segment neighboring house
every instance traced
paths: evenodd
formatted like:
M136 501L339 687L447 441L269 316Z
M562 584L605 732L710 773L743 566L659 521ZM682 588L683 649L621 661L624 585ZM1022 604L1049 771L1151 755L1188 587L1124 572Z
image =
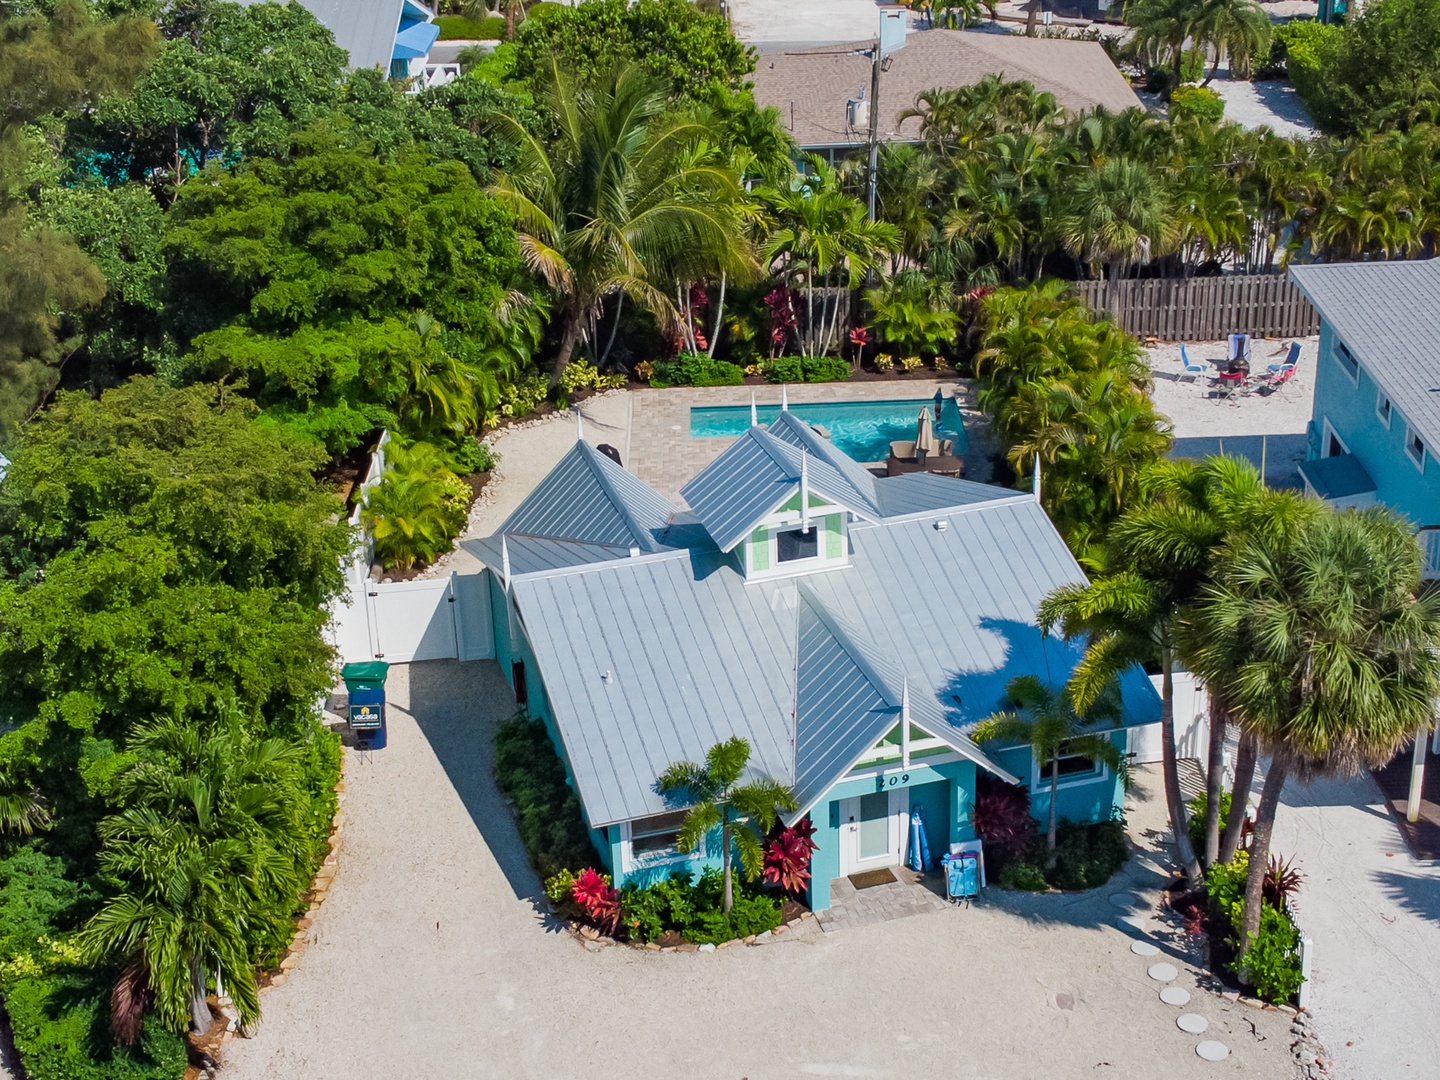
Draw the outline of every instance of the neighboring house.
M1114 112L1141 105L1125 78L1098 43L991 33L940 29L910 32L903 48L891 55L880 82L879 139L885 142L919 141L920 119L899 120L901 112L914 107L920 92L974 85L988 75L1032 83L1038 91L1050 92L1071 115L1101 106ZM871 82L871 60L862 53L872 43L864 41L816 48L759 52L753 80L756 103L779 108L782 123L802 149L835 155L865 145L868 139L868 99Z
M752 771L791 785L817 829L810 904L828 908L832 878L906 860L911 809L921 807L933 858L974 840L971 807L979 771L1028 787L1036 816L1047 813L1049 792L1027 747L978 747L965 733L1004 703L1007 682L1023 672L1062 684L1080 656L1078 648L1038 632L1035 606L1054 587L1083 580L1082 572L1033 495L925 473L878 479L786 410L768 429L754 425L681 490L691 510L681 509L581 440L479 549L489 569L497 657L529 714L543 719L563 759L595 842L618 885L715 863L719 853L683 855L674 846L684 807L660 794L656 779L673 761L701 761L712 745L736 734L750 741ZM1120 779L1084 758L1063 758L1058 813L1073 820L1104 820L1122 807ZM1158 721L1160 700L1138 669L1123 684L1126 720L1113 736L1123 750L1132 726Z
M1300 467L1308 491L1340 506L1363 507L1380 501L1406 515L1419 531L1426 555L1426 578L1440 578L1440 390L1440 258L1423 261L1397 261L1291 266L1289 274L1320 314L1321 330L1308 460Z
M439 28L433 22L434 12L419 0L297 0L331 31L337 45L348 52L350 67L358 69L379 68L393 79L425 79L428 55L439 34ZM246 5L264 0L239 0Z

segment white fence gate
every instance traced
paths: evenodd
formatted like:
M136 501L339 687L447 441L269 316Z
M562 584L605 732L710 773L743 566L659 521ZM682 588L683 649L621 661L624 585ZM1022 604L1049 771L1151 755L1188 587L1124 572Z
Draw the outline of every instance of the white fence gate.
M444 578L385 583L369 582L358 563L350 568L348 595L331 609L331 640L343 662L377 659L398 663L437 659L477 660L495 657L488 591L482 574L452 575Z

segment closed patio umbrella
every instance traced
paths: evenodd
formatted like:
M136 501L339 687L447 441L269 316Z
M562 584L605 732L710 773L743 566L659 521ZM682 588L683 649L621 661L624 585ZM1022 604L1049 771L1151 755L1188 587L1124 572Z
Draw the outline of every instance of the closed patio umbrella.
M929 409L922 409L919 415L917 434L915 444L916 455L922 460L927 456L934 453L937 447L930 413Z

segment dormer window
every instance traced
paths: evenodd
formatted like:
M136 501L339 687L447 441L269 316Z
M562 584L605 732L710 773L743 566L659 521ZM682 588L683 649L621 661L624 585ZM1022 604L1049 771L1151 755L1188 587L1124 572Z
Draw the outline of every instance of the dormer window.
M819 557L819 531L814 522L807 528L797 528L776 533L777 562L784 563L807 559L813 559Z

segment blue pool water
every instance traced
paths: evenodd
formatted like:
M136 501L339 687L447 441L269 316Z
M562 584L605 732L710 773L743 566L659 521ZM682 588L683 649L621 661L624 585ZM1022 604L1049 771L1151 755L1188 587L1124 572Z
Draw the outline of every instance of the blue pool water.
M844 403L790 404L790 410L809 424L822 426L828 430L835 445L854 460L861 462L882 462L888 457L889 442L915 438L920 408L933 407L933 398ZM750 406L691 407L690 433L692 437L737 436L749 429L751 419ZM946 398L942 406L938 435L954 440L953 452L959 455L965 452L965 436L962 419L953 399ZM779 416L779 405L759 406L758 418L761 425L767 425Z

